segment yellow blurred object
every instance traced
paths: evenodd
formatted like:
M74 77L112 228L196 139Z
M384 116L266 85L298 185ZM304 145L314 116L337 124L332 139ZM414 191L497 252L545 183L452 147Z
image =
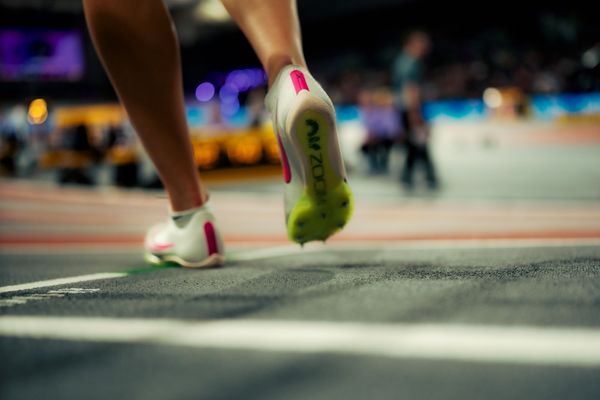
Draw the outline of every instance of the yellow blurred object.
M222 3L218 0L207 0L198 3L194 10L194 15L198 20L203 21L214 22L218 22L222 23L230 20L231 18Z
M556 118L556 121L561 124L583 124L600 125L600 113L586 113L584 114L568 114L562 115Z
M28 122L34 125L39 125L44 123L48 117L48 113L47 104L45 100L41 98L39 98L32 101L29 106L28 111Z
M273 125L269 123L264 125L260 132L266 159L269 163L276 164L280 164L280 152L278 142L272 126Z
M116 146L110 149L108 153L108 160L111 164L116 165L123 165L133 163L137 161L137 155L134 149L130 148L131 147L120 145L122 146Z
M39 167L43 169L48 169L60 166L62 159L62 152L55 150L49 150L42 154L38 162Z
M223 129L197 128L191 130L192 143L196 165L202 169L211 169L218 166L222 151L226 156L232 165L244 166L260 164L263 160L263 154L267 162L274 164L279 164L280 160L278 144L271 124L267 123L261 127L231 130L227 128Z
M234 164L251 165L260 162L262 155L262 143L259 135L254 131L249 131L248 133L233 137L226 141L225 146L227 157Z
M274 139L264 143L265 154L266 158L269 163L276 164L280 163L280 153L278 144L276 140L277 139Z
M57 107L55 111L55 123L58 128L66 128L83 124L88 126L97 125L121 125L125 119L126 115L123 109L120 105L116 104L103 104L75 106L67 106Z
M220 156L220 146L218 141L209 139L193 139L192 143L195 161L197 166L202 169L209 169L214 167L218 163Z
M64 168L83 168L89 166L91 163L91 157L86 154L79 151L67 150L63 150L61 153L61 159L60 166Z

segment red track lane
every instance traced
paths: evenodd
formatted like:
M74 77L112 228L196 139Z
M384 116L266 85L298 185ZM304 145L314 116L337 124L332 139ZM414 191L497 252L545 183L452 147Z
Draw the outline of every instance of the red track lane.
M330 242L366 242L370 243L383 242L468 240L475 240L522 239L526 240L537 239L541 240L546 239L600 239L600 230L593 230L589 231L532 231L510 232L481 232L434 234L408 234L386 235L342 235L332 238ZM118 246L129 245L142 245L144 236L136 235L94 235L28 234L26 235L0 235L0 247L8 248L12 245L84 245L114 245ZM225 235L225 242L233 244L238 243L289 243L288 238L278 235Z

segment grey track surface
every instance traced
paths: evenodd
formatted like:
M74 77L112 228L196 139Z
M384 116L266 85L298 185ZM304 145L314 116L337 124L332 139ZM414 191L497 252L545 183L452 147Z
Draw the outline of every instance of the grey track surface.
M232 263L221 269L202 271L160 269L111 280L78 283L61 287L94 288L100 291L26 302L0 309L0 315L185 319L192 321L219 319L251 319L328 321L357 321L365 323L424 323L600 329L600 246L525 247L517 240L505 248L441 248L380 247L376 241L367 241L359 248L328 246L326 250ZM0 399L303 399L528 399L600 399L600 368L589 368L387 358L371 356L293 353L192 348L164 345L97 343L0 336ZM357 201L400 208L439 205L437 216L447 212L459 214L453 219L431 216L417 208L411 221L398 221L398 231L417 234L425 224L433 232L461 233L470 225L477 232L505 224L507 230L590 231L597 219L600 196L600 144L552 146L540 144L518 146L501 142L492 147L470 142L459 127L444 146L433 145L443 185L439 193L403 192L395 181L381 177L352 179ZM50 252L36 247L0 251L0 286L101 272L126 271L144 268L139 251L123 249L89 252L59 246ZM6 208L0 231L5 235L25 233L82 232L100 230L92 223L81 227L76 217L66 225L49 222L42 227L27 219L32 209L41 217L68 206L21 200L0 201ZM219 186L217 192L254 193L260 199L280 199L280 179L276 181ZM105 232L143 230L148 219L132 216L131 223L103 224ZM245 235L282 221L279 214L256 226L230 224L227 228ZM43 293L55 287L0 295L0 301L16 296ZM481 203L495 205L487 213L460 214ZM528 219L525 211L515 214L524 204L527 211L542 205L547 212ZM378 234L377 221L370 221L370 227L357 227L355 233ZM510 127L500 126L496 137L499 141ZM222 211L235 210L238 204L229 202ZM262 206L254 197L239 197L240 203L249 199ZM12 212L20 212L20 218L6 218ZM556 209L560 218L547 220ZM127 208L119 214L124 217L134 210Z
M99 288L99 292L31 302L0 310L3 315L31 315L172 318L197 320L231 318L382 322L444 322L472 324L556 326L600 328L600 247L406 250L374 247L369 251L330 249L316 253L231 263L224 268L199 272L179 269L162 269L117 279L76 284L82 288ZM67 342L4 337L0 338L0 395L3 399L130 398L149 399L363 399L369 397L392 399L526 398L531 399L598 398L600 392L599 369L413 360L344 355L306 355L252 351L193 349L158 345ZM140 268L139 254L125 252L117 255L70 254L1 255L0 281L14 283L87 273L124 270ZM45 293L46 288L27 293Z

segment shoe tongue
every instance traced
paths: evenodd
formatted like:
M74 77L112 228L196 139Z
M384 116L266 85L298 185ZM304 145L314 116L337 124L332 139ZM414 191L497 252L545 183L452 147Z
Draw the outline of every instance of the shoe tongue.
M171 217L170 217L175 225L179 228L184 228L189 222L193 216L194 215L192 212L191 214L185 215L171 215Z
M205 203L203 206L197 207L191 209L180 211L170 211L169 216L176 225L180 228L185 227L196 213L208 211L207 205Z

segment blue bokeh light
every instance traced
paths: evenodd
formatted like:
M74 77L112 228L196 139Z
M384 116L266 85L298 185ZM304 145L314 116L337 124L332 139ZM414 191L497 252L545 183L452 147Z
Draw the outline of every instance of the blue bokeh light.
M236 87L232 85L226 84L219 90L219 97L222 103L223 102L230 102L234 100L234 99L237 100L239 92Z
M209 82L203 82L196 88L195 95L197 100L201 102L207 102L211 100L214 96L215 92L215 88L213 84Z
M240 109L240 105L239 101L236 97L234 100L227 101L225 102L221 102L221 114L225 117L231 117L235 115Z

